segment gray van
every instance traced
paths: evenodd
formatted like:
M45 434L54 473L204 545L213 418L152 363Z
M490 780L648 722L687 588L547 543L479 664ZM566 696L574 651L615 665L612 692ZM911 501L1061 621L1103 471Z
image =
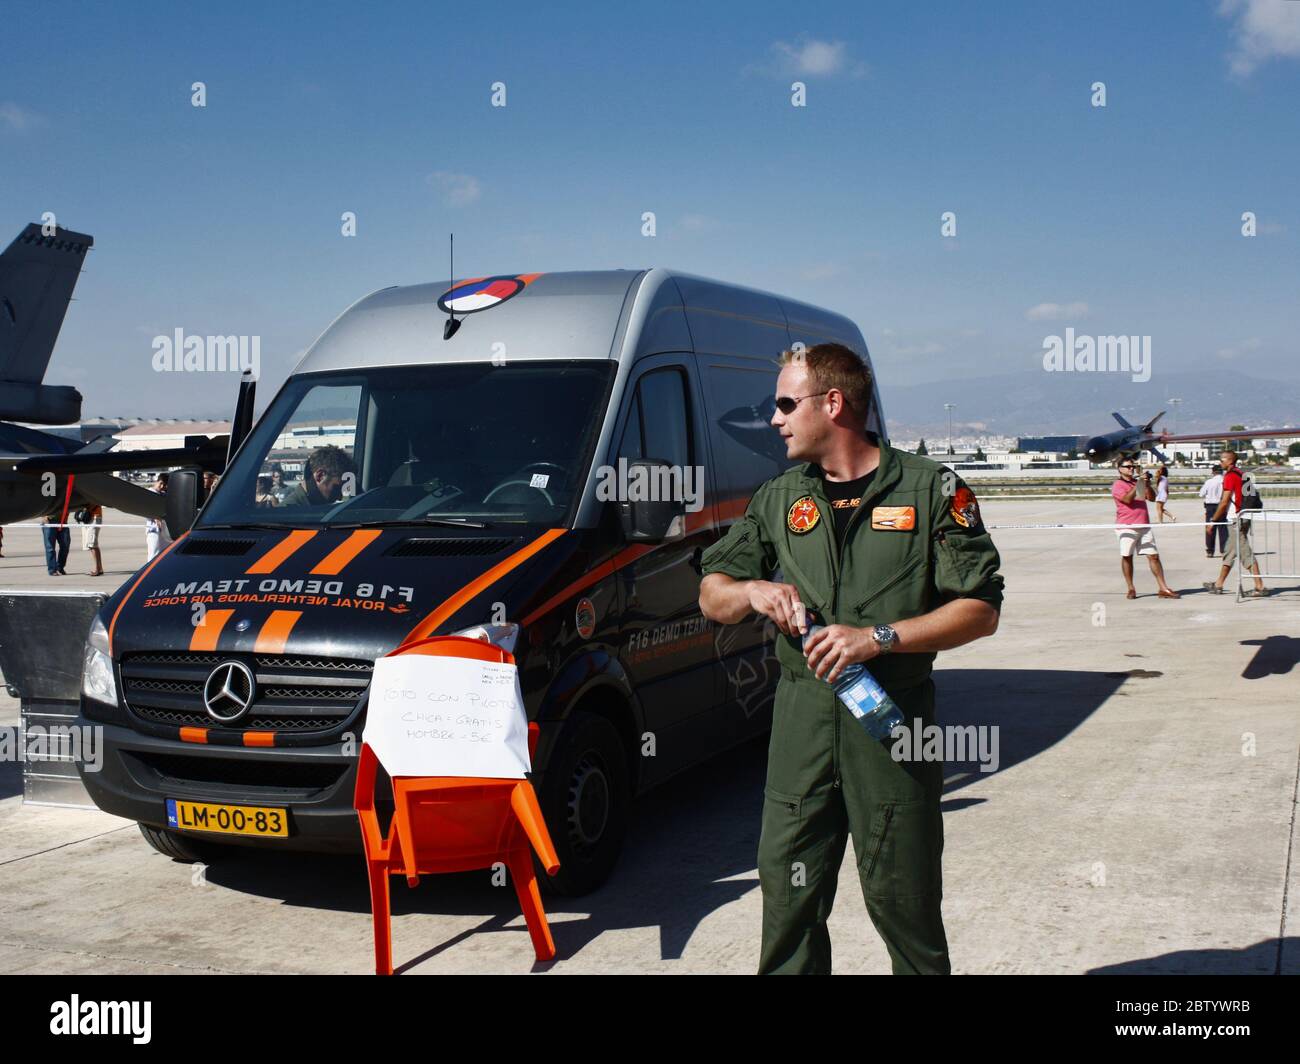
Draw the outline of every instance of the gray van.
M83 674L82 723L104 727L104 766L82 780L100 808L136 820L153 847L180 860L215 859L222 843L311 850L359 848L353 793L357 748L373 661L400 646L429 636L471 631L513 647L529 717L541 727L534 769L539 794L563 867L552 888L578 894L600 885L618 858L632 797L768 728L776 673L764 625L715 626L698 612L699 556L741 514L756 486L788 466L772 417L778 353L794 345L835 340L868 357L859 328L842 316L775 295L660 269L510 275L379 290L350 307L316 341L242 442L200 511L192 473L174 473L168 508L175 542L113 595L92 626ZM877 395L869 428L885 437Z

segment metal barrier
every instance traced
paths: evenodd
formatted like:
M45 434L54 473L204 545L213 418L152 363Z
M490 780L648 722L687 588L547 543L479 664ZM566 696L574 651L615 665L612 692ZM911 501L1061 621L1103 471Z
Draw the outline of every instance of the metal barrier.
M95 809L76 770L84 745L75 727L79 706L84 645L91 622L108 597L100 592L54 592L25 589L0 589L0 671L10 694L20 700L24 803Z
M1249 545L1256 565L1249 572L1243 564L1239 550L1235 562L1237 573L1237 601L1245 598L1246 580L1254 581L1257 577L1267 585L1268 580L1300 580L1300 558L1297 553L1297 546L1300 541L1300 509L1263 509L1236 514L1230 518L1230 546L1241 535Z

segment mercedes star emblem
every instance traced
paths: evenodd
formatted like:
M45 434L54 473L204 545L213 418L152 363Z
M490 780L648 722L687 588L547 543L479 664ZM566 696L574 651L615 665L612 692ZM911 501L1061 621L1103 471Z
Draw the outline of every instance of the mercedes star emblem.
M254 691L254 679L251 670L240 661L229 661L219 664L209 675L203 688L203 698L208 715L218 722L226 724L235 722L247 712L253 701Z

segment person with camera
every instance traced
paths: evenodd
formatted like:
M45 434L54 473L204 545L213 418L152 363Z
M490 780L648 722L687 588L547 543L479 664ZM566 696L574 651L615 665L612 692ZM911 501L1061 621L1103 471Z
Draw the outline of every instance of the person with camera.
M1147 502L1156 499L1150 472L1141 470L1136 458L1122 457L1117 461L1118 479L1112 484L1112 494L1116 508L1116 534L1119 541L1122 571L1127 585L1126 599L1136 599L1133 556L1139 554L1147 556L1150 567L1158 586L1158 597L1176 599L1181 596L1168 586L1150 525Z

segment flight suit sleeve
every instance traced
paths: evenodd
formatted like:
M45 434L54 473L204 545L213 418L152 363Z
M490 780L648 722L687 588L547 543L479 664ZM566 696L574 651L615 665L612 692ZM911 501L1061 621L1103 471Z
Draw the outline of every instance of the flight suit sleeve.
M726 534L703 552L700 563L702 576L719 573L738 579L769 580L777 564L776 550L765 532L761 518L765 486L761 486L751 499L743 517L729 528Z
M1000 556L983 522L976 496L963 481L947 472L934 480L935 587L944 601L954 598L981 599L1000 611L1005 582L999 572Z

